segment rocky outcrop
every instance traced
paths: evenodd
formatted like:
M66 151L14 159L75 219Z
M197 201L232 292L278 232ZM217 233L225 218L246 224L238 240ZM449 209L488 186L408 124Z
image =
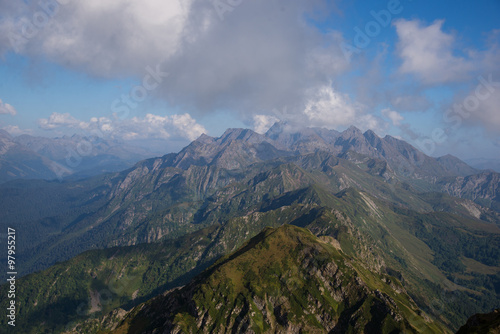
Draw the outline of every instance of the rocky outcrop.
M477 314L470 317L465 325L460 328L457 334L496 334L500 333L500 309L497 309L492 312L485 314Z

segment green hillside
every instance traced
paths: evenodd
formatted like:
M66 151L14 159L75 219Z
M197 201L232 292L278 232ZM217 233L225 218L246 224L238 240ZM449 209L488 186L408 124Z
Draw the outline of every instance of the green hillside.
M317 238L307 230L288 225L276 229L266 228L236 251L222 258L184 287L167 293L133 309L126 314L117 312L98 321L89 321L76 327L72 332L89 333L109 330L113 333L151 333L161 331L191 333L227 333L231 332L248 333L271 333L291 331L295 332L322 333L331 331L346 333L392 333L396 332L419 333L446 333L447 331L431 320L420 310L405 292L398 280L390 276L373 274L358 263L344 254L333 238Z

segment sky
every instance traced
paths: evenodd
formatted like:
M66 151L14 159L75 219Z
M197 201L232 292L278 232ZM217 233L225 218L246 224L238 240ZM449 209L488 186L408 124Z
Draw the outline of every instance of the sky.
M450 153L463 159L500 157L500 0L456 1L399 0L379 1L284 0L88 0L84 1L68 0L12 1L0 0L0 128L15 136L23 134L52 137L75 134L92 135L133 143L160 142L166 153L177 150L203 133L219 137L228 127L245 127L263 133L276 121L341 130L353 125L363 130L371 129L381 136L390 135L407 141L429 155L438 156Z

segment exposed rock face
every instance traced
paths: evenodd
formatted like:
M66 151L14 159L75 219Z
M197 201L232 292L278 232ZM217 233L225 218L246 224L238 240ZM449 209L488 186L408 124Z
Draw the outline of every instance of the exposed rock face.
M500 197L500 188L499 184L500 180L500 174L493 172L482 172L482 173L464 177L458 177L454 179L442 182L442 190L453 196L471 199L471 200L484 199L495 201L499 201Z

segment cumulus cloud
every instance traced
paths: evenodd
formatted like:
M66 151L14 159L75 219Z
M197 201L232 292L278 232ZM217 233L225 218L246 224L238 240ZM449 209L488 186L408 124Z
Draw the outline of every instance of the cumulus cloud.
M252 114L257 110L269 110L281 108L285 105L298 106L305 102L307 88L324 85L332 75L340 73L349 66L337 46L337 42L341 37L337 34L325 35L306 24L303 17L309 6L314 7L318 0L306 4L300 1L279 1L273 2L257 0L258 1L246 1L225 16L223 21L218 20L213 11L202 11L200 6L194 6L188 24L190 36L196 36L195 41L186 42L175 56L167 60L163 65L170 75L160 91L172 104L203 112L220 109L247 115ZM199 28L199 20L210 22L206 27Z
M428 26L418 20L407 20L401 19L394 23L399 40L397 46L399 56L403 61L398 72L413 74L425 84L435 84L466 81L471 79L479 73L492 72L498 71L498 61L500 57L500 49L498 42L500 35L500 30L493 30L488 35L488 42L483 50L458 48L455 35L444 32L443 28L444 20L438 20Z
M78 1L54 1L29 2L28 4L21 2L5 9L0 25L2 36L0 51L6 52L9 48L19 53L45 57L64 66L84 71L102 77L110 77L137 74L144 70L144 66L156 64L161 60L174 54L178 48L187 17L192 1L186 0L147 0L139 2L130 0L111 0L103 2L98 0Z
M192 118L189 114L166 116L147 114L143 119L136 117L129 120L122 121L117 127L122 134L123 139L146 139L150 138L167 139L172 137L179 138L186 138L190 140L193 140L197 138L202 134L207 132L205 128L201 125L196 123L196 120ZM115 131L115 129L111 129L110 131Z
M348 95L339 92L335 90L327 84L319 89L311 90L309 99L303 112L309 124L320 127L337 128L351 125L353 124L363 129L371 129L380 132L386 130L386 124L379 118L369 113L366 106L360 103L351 101Z
M407 20L401 19L394 23L399 38L398 47L398 52L403 61L402 65L399 69L401 73L409 73L415 75L426 84L435 84L462 80L468 77L473 68L472 64L468 59L458 56L453 53L454 49L455 37L442 31L444 20L439 20L428 26L426 26L418 20Z
M191 113L224 110L251 116L258 110L270 110L288 105L298 106L295 111L299 113L307 99L306 92L310 87L320 87L350 66L338 46L343 37L337 32L323 33L309 22L319 12L327 13L324 0L301 1L297 0L280 0L276 1L258 0L238 2L225 2L223 11L214 5L222 1L192 0L145 0L140 2L129 0L89 0L65 2L54 10L47 24L35 31L33 38L21 37L20 47L16 48L19 53L50 60L66 67L101 77L120 77L132 75L141 79L147 74L145 67L159 67L170 74L155 91L155 96L166 100L173 106L178 106ZM14 8L7 8L0 26L0 36L12 36L13 32L19 36L23 26L33 21L33 14L42 11L36 1L29 5L22 2ZM0 40L0 53L12 46L7 39Z
M13 116L15 116L17 113L16 109L11 105L7 103L4 103L0 98L0 114L9 114Z
M41 119L37 120L39 128L46 130L50 130L59 128L63 127L72 128L87 128L87 123L78 120L72 116L68 113L60 114L62 113L53 112L48 119Z
M381 111L382 115L387 118L391 120L393 125L396 126L400 126L402 121L404 120L404 117L402 115L395 111L386 108Z
M53 130L76 129L84 131L90 134L109 138L127 140L158 139L167 139L176 140L183 139L194 140L202 134L206 132L205 128L199 124L188 114L165 116L151 114L147 114L144 118L135 117L123 120L116 117L111 118L105 117L93 117L87 122L78 120L69 114L52 113L50 117L45 119L39 119L38 124L41 129L48 130Z

